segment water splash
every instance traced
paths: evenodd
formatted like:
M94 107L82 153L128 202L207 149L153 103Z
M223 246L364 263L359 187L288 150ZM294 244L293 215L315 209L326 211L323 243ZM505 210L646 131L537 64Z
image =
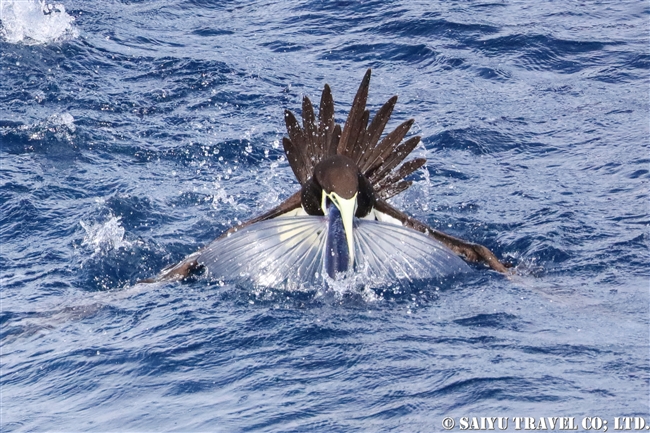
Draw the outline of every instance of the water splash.
M237 208L237 203L235 199L232 195L228 195L225 188L224 189L218 181L214 181L214 193L211 197L212 202L212 206L215 210L219 210L221 207L221 205L225 205L230 208Z
M94 255L111 250L130 247L132 243L124 240L125 230L120 223L121 217L112 216L106 223L90 224L80 220L80 224L87 233L81 245L90 246L94 248Z
M55 114L49 117L47 122L48 126L57 127L62 126L60 127L65 127L71 132L75 132L76 128L74 124L74 118L71 114L67 113L58 113L60 114Z
M75 18L67 14L64 6L58 3L48 4L43 0L36 1L32 0L0 0L0 36L8 42L13 43L22 42L29 45L43 44L76 38L79 34L78 29L73 25Z
M72 142L76 128L74 124L74 117L68 113L60 113L49 116L46 120L30 125L23 125L18 128L19 130L27 132L30 140L43 140L46 136L50 135L62 141Z

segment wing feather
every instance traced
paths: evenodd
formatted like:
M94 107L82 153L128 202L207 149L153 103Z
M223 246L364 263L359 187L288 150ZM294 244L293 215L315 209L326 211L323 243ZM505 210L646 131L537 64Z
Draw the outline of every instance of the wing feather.
M322 253L324 245L326 221L323 217L281 217L256 223L226 237L218 239L206 247L195 260L206 268L213 277L228 281L251 280L259 285L272 286L286 284L293 286L314 281L322 266Z
M228 281L250 280L259 285L297 287L323 283L323 255L327 230L327 221L325 217L303 216L299 217L281 217L256 223L209 244L195 259L198 264L205 266L213 277ZM449 249L435 240L409 228L397 225L365 220L355 220L355 267L367 276L367 284L372 285L380 284L386 281L437 278L468 270L467 265Z
M366 220L359 220L355 232L355 244L358 248L354 256L359 258L357 266L363 271L374 277L380 277L388 275L393 278L410 280L445 277L456 273L469 271L467 264L448 248L441 243L417 231L398 225Z

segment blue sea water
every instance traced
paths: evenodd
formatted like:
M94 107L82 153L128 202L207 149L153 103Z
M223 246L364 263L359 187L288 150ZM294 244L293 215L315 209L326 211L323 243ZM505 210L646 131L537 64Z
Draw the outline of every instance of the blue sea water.
M168 2L67 0L51 5L6 0L0 3L0 268L1 288L0 427L1 431L440 431L443 417L534 416L601 416L613 428L614 417L642 416L650 423L649 171L650 167L650 6L647 1L557 2L509 1L402 2L236 1L173 0ZM414 186L392 201L397 207L445 232L483 244L516 267L510 278L479 267L463 278L378 288L338 288L332 293L219 285L203 277L185 283L135 284L211 241L229 227L275 206L298 188L281 148L284 108L299 113L303 94L317 101L325 82L332 86L339 121L343 121L366 68L373 68L369 102L373 113L394 93L400 96L390 127L415 117L413 132L423 138L415 154L429 159L425 169L413 175Z

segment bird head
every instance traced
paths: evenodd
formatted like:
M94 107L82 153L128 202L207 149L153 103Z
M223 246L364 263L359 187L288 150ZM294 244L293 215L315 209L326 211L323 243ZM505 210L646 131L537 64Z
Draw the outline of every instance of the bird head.
M354 161L344 155L333 155L322 160L315 166L312 178L303 186L301 199L303 207L308 214L329 216L328 242L336 242L338 235L343 234L347 248L340 252L343 257L336 257L336 260L348 259L340 264L338 271L342 271L352 268L354 261L354 238L353 233L354 215L363 216L368 213L374 199L372 188L367 180L360 172ZM337 225L342 225L343 231L337 232ZM333 254L338 256L339 252L333 251Z
M348 252L338 259L344 261L347 254L347 263L340 263L339 270L346 270L352 268L354 261L354 247L353 224L354 217L357 210L357 200L359 193L359 170L356 165L351 159L341 155L336 155L320 161L315 167L313 179L320 188L320 207L324 215L330 216L330 226L328 236L328 245L335 245L336 241L337 224L342 224ZM333 249L329 255L336 254Z

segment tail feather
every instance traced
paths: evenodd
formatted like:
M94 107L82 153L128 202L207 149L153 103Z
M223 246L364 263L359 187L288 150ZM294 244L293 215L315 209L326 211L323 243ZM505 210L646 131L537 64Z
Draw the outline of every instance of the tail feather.
M290 138L283 137L283 146L291 167L296 177L301 184L306 183L311 174L309 167L304 164L308 159L306 155L307 147L306 149L304 134L295 117L290 111L285 110L285 121Z
M415 120L411 119L400 125L394 130L384 137L384 139L369 153L364 157L359 166L360 170L367 176L369 177L381 167L390 154L394 152L412 125Z
M381 181L385 177L410 154L420 141L420 137L416 136L398 145L386 158L376 170L368 173L371 183L375 184Z
M381 139L383 133L397 101L397 96L390 97L370 122L370 112L366 108L371 72L370 68L366 73L354 98L349 115L343 127L335 122L334 113L334 103L330 87L326 83L321 96L317 123L312 103L307 97L303 97L302 112L302 128L292 112L286 111L285 120L289 137L282 140L289 162L298 181L303 185L308 181L316 164L324 158L337 154L341 154L349 157L356 162L361 172L370 180L379 196L385 199L394 195L409 187L411 183L401 180L424 164L424 159L419 159L408 162L396 169L419 143L421 137L414 137L402 142L414 122L413 119L404 122Z
M340 124L335 124L334 131L332 135L330 143L328 152L326 156L331 156L336 154L336 151L341 138L342 132Z
M303 130L307 152L306 153L307 159L311 160L312 158L320 156L320 144L318 140L318 133L313 106L310 100L306 95L303 98L302 110Z
M318 152L315 156L317 161L334 154L335 153L330 153L331 144L334 136L336 124L334 116L334 103L331 91L329 85L325 84L321 97L319 109L318 142ZM337 139L336 146L338 146L338 137Z
M348 156L352 154L352 150L356 144L359 137L366 126L364 123L364 116L366 122L368 118L365 116L365 108L369 87L371 72L369 68L365 75L354 99L347 119L342 132L340 141L338 146L337 153Z
M401 180L426 164L426 158L416 158L401 165L397 170L393 171L390 175L385 177L379 182L375 188L376 191L378 191L381 198L386 199L392 197L410 186L412 182L409 183L397 192L394 192L395 188L390 188L393 186L395 187L406 182Z
M381 108L376 114L367 130L364 138L353 150L351 157L358 165L361 161L364 154L370 149L375 148L380 138L391 115L397 100L397 96L392 96Z
M387 184L386 186L382 186L378 194L381 199L386 200L402 192L407 189L412 185L413 181L402 181L395 183Z

